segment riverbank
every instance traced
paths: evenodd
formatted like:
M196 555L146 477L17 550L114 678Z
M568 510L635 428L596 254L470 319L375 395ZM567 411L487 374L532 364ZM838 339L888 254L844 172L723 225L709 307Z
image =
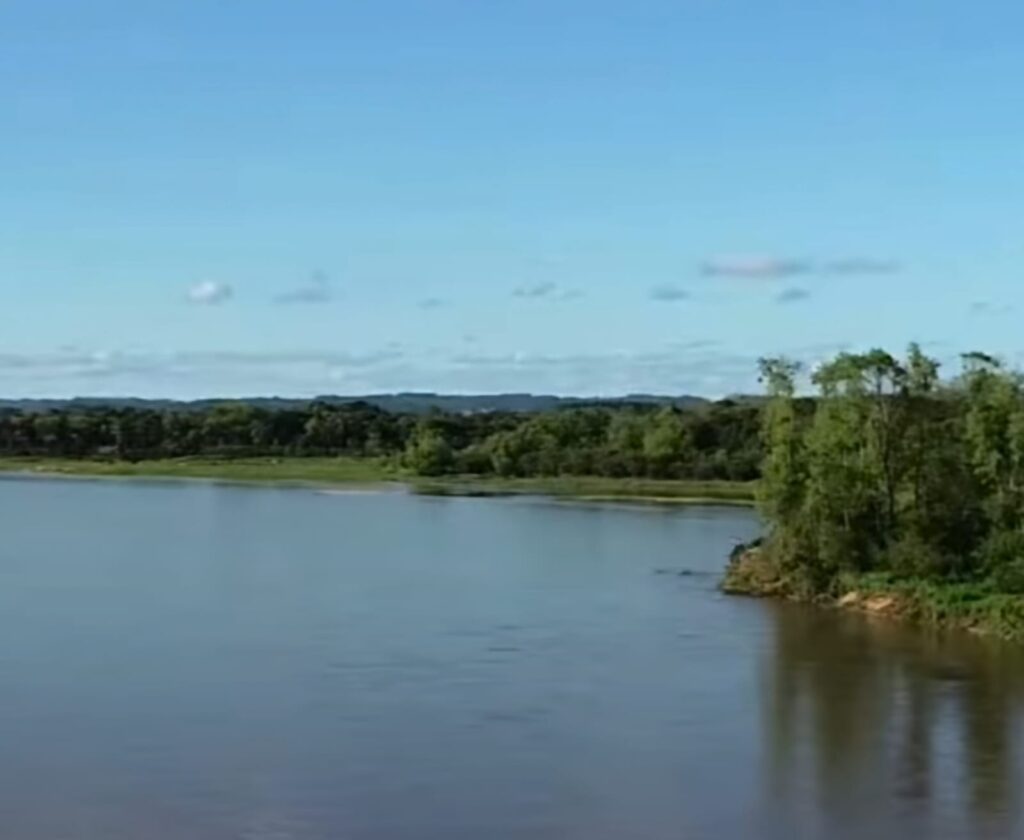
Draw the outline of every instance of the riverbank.
M134 462L40 458L0 458L0 473L26 475L94 478L208 480L240 483L287 484L336 487L399 484L414 492L433 495L477 496L540 495L585 501L626 502L653 504L697 504L752 505L754 500L754 484L741 482L663 480L590 477L548 477L513 479L473 476L420 477L397 468L391 460L364 458L268 458L237 459L165 459Z
M391 467L385 461L374 459L336 458L164 459L133 462L121 461L38 458L0 458L0 473L47 476L102 478L196 479L244 483L318 484L326 485L375 484L397 480Z
M493 477L450 477L413 480L411 486L417 492L434 495L479 496L538 495L592 502L633 502L651 504L697 504L750 506L754 504L754 484L741 482L666 480L563 476L550 477L506 479Z
M939 629L965 631L1019 642L1024 640L1024 596L1001 591L989 580L958 582L898 577L882 573L841 576L831 593L811 593L786 577L759 546L738 548L731 557L721 588L728 594L786 599L857 612L880 618L905 621Z

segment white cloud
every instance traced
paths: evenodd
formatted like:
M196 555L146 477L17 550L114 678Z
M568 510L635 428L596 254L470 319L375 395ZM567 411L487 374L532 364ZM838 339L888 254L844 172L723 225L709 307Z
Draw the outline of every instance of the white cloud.
M205 281L192 286L187 293L187 299L192 303L204 305L215 305L223 303L231 299L234 294L234 290L229 284L212 281Z
M804 260L786 257L756 256L720 256L708 259L701 264L700 270L703 275L711 277L728 277L762 279L775 279L789 277L808 272L812 270L811 264Z

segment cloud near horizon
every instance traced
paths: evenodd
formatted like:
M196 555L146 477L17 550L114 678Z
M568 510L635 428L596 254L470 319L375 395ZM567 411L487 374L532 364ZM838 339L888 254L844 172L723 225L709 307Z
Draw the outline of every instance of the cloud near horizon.
M760 392L757 376L757 353L731 349L709 340L693 339L646 350L616 350L574 353L477 351L472 343L427 351L388 345L366 352L302 350L275 352L244 350L156 352L137 350L87 350L71 347L40 354L0 353L0 385L5 398L60 398L101 395L183 399L270 396L309 398L325 393L358 394L410 391L461 393L521 392L583 396L621 396L631 393L690 394L717 399L731 394ZM840 342L774 348L763 355L783 354L803 361L807 370L850 345Z
M21 381L28 387L56 381L91 383L102 381L142 384L147 391L158 385L204 383L212 379L266 381L266 385L297 380L323 378L323 374L333 369L365 370L401 360L405 354L397 348L385 348L365 353L337 351L295 351L273 352L249 351L184 351L169 353L138 351L81 350L76 348L65 348L52 353L30 354L0 353L0 380Z
M403 391L444 391L456 393L527 392L588 396L651 392L718 396L755 387L756 359L710 348L702 341L689 347L667 347L660 351L591 353L556 355L529 352L485 354L452 349L429 353L386 347L367 353L309 350L274 352L240 350L159 352L139 351L92 351L70 348L42 354L0 354L0 379L5 397L18 398L61 398L96 395L177 398L268 396L307 397L331 392L351 394Z

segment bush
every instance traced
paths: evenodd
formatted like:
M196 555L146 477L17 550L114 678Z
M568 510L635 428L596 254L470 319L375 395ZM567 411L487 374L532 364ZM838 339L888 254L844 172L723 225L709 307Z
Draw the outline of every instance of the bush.
M405 464L417 474L425 476L439 476L451 471L454 464L454 459L452 449L440 432L435 429L424 427L419 429L414 437L410 441L405 456Z
M483 444L474 444L456 453L455 460L456 471L465 474L485 475L494 473L492 458L490 452Z
M989 576L1000 591L1015 594L1024 594L1024 533L1016 531L998 531L989 536L979 551L979 562L981 567Z
M944 573L948 565L941 552L914 533L903 537L890 544L882 555L882 566L889 569L898 577L908 578L919 577L928 577Z

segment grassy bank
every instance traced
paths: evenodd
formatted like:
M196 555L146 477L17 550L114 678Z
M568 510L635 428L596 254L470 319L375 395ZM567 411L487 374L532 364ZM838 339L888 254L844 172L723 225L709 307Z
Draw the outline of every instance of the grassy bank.
M367 484L398 480L397 474L387 462L378 459L336 458L310 458L193 459L163 459L134 462L120 461L37 458L0 458L0 473L86 477L196 479L259 483Z
M753 502L754 485L747 483L603 478L599 477L559 477L520 479L454 476L429 479L408 474L385 458L305 458L199 459L173 459L132 462L63 459L14 458L0 459L0 473L92 477L200 479L238 482L342 485L402 482L415 492L439 495L486 496L535 494L592 501L628 501L669 504L690 503L747 505Z
M637 501L656 504L697 504L752 505L754 500L754 484L744 482L665 480L564 476L552 477L509 479L485 477L457 477L415 480L414 489L425 493L472 496L509 495L542 495L592 501Z
M886 618L907 621L934 628L967 631L1015 641L1024 641L1024 596L1002 591L990 580L950 581L897 577L887 573L841 575L829 593L813 592L799 581L780 572L765 552L758 548L746 549L740 548L731 558L722 586L726 593L759 597L778 597L815 603Z
M956 628L1018 641L1024 640L1024 596L999 591L992 581L949 582L915 579L896 579L884 574L846 577L843 582L844 593L837 602L840 606L871 612L887 612L899 617L930 626Z

